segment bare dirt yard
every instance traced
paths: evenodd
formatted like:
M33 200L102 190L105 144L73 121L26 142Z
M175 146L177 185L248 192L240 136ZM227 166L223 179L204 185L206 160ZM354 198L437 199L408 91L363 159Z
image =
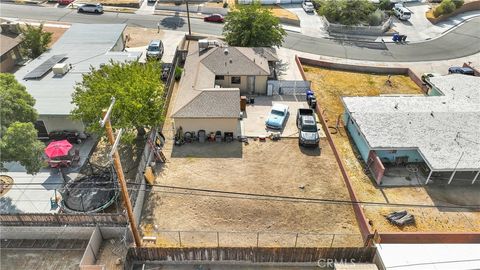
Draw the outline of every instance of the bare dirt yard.
M250 140L248 145L239 142L227 143L197 143L180 146L173 146L172 141L173 136L171 118L167 117L163 131L168 141L163 150L168 160L157 172L156 184L165 187L155 186L147 196L142 217L141 229L144 236L157 236L156 242L150 243L159 246L256 246L295 246L351 246L363 245L351 205L313 202L282 198L281 196L324 199L349 200L349 196L332 152L325 140L321 141L322 150L300 149L296 139L286 139L276 142L271 141L263 142ZM257 195L273 195L273 198ZM177 93L174 89L172 101ZM178 188L166 188L173 186Z
M480 205L480 188L471 186L432 186L383 188L378 187L364 171L364 165L357 150L353 145L344 128L340 127L337 133L330 127L334 142L339 151L357 196L362 201L375 202L417 204L431 206ZM408 76L396 75L391 77L392 86L386 85L387 76L352 72L338 71L309 66L303 66L307 79L312 81L312 86L326 116L327 125L334 127L338 116L342 114L344 110L340 100L340 96L373 96L383 94L423 94L421 90ZM466 209L450 209L442 207L400 207L364 205L364 210L367 218L371 221L372 229L384 232L415 231L420 232L430 232L434 231L449 232L480 231L480 212ZM384 216L392 211L405 209L415 215L416 225L399 228L388 223Z

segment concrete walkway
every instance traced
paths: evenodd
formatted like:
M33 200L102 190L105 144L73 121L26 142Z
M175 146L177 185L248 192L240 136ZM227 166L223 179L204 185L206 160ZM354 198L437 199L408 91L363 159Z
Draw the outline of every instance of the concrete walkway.
M156 2L148 2L148 0L144 0L142 4L138 10L134 12L136 13L134 14L152 15L155 13Z
M314 13L306 13L303 9L301 5L297 4L290 4L288 5L281 5L281 7L297 15L300 20L300 28L297 27L287 26L283 28L289 31L299 32L304 35L314 37L327 37L329 36L328 32L324 29L324 25L322 20L320 16L318 16L316 12Z

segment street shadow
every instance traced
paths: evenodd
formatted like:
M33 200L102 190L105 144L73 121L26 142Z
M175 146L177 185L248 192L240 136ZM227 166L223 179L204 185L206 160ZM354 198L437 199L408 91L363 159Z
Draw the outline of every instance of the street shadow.
M162 27L174 30L181 28L185 25L185 20L181 17L179 16L179 12L175 12L174 16L166 17L165 18L161 20L160 24Z
M236 141L234 141L229 143L225 142L208 142L202 143L196 142L192 143L188 143L181 145L174 145L172 151L171 158L187 158L185 159L193 158L242 158L243 154L243 143Z

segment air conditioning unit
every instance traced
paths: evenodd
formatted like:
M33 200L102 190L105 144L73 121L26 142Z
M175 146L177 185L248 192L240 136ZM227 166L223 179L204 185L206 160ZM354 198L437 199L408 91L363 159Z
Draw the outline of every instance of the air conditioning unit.
M66 74L69 70L70 68L69 64L65 63L58 63L53 66L52 70L55 75L62 75Z

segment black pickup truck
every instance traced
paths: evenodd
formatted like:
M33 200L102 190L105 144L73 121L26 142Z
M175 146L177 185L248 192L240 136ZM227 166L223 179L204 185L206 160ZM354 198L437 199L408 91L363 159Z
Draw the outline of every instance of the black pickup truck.
M318 147L320 138L319 137L318 130L314 113L313 109L298 109L296 122L299 130L299 142L298 140L300 146L305 146Z

